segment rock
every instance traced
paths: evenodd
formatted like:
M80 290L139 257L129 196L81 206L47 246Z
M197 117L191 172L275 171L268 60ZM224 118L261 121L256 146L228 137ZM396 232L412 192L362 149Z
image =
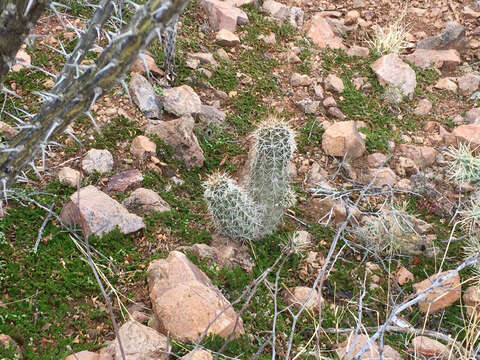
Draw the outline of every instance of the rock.
M314 311L318 309L318 294L317 290L307 287L299 286L287 290L284 297L287 304L293 306L298 309L299 309L305 305L305 309L309 311ZM320 303L322 303L324 299L320 298Z
M241 25L248 24L249 20L247 14L230 3L225 1L211 0L201 0L199 5L203 8L207 15L209 24L213 31L217 32L222 29L232 32L236 32L236 26Z
M356 159L362 156L365 150L365 135L359 133L358 128L364 126L364 122L348 121L344 121L333 124L325 131L322 138L322 147L327 155L343 157L348 153L348 157L352 159Z
M402 266L395 272L395 278L398 284L401 285L414 280L414 276L409 270Z
M387 157L385 154L381 153L373 153L367 156L367 163L369 167L373 168L377 168L382 166L385 165Z
M336 350L338 357L344 360L352 360L359 351L367 344L369 340L369 336L361 334L355 335L353 331L347 339L338 346ZM380 355L378 346L376 342L373 342L366 352L361 355L360 358L362 360L380 360ZM401 360L402 358L400 354L395 350L388 345L385 345L383 354L385 360Z
M238 36L231 32L225 29L222 29L217 32L215 39L215 41L218 45L228 47L234 47L240 44L240 40Z
M434 164L438 153L434 148L427 146L420 146L404 144L400 144L397 148L397 152L403 154L410 159L413 160L416 165L421 168L421 167L430 166Z
M147 54L143 54L143 57L139 56L135 61L130 68L131 72L142 74L146 72L146 70L155 75L163 75L164 73L156 64L154 58ZM146 62L146 67L145 65Z
M446 25L446 28L442 34L425 39L417 43L417 49L441 50L448 49L454 49L461 50L465 48L467 44L466 33L466 28L462 25L455 22L451 22Z
M21 349L17 343L8 335L4 334L0 334L0 347L3 347L9 349L13 347L15 350L19 358L22 358L22 353Z
M163 212L170 211L170 207L168 203L159 196L155 191L148 189L142 188L138 188L130 194L128 198L124 199L122 203L125 207L131 211L138 213L142 213L150 211L153 212Z
M161 103L159 98L156 94L152 86L145 77L137 73L132 73L129 85L129 91L133 101L138 107L143 114L148 118L155 119L161 119Z
M18 132L19 131L15 128L4 122L0 121L0 136L2 136L8 140L12 139Z
M201 349L197 349L199 350L189 352L188 354L181 358L184 360L188 359L191 360L213 360L213 357L211 353L207 350Z
M443 90L451 91L456 93L457 91L458 86L457 85L454 81L449 78L440 78L434 86L434 88L438 89Z
M269 35L264 35L262 34L257 37L258 40L261 40L267 44L274 45L272 44L276 44L276 38L275 33L271 32L273 33L267 34Z
M65 360L113 360L112 356L106 353L102 354L101 355L93 352L87 351L81 351L74 354L72 354L66 357Z
M389 85L399 88L404 96L413 96L413 93L416 86L416 76L414 70L407 64L400 59L397 54L391 54L385 55L380 58L371 65L372 70L373 70L382 86Z
M331 26L322 13L316 13L307 24L307 36L318 46L322 48L345 49L345 47L343 44L343 39L337 36Z
M466 308L466 310L467 314L470 319L476 316L480 315L480 286L476 285L478 286L470 286L465 292L463 296L463 301Z
M169 350L168 341L166 337L154 329L141 324L135 321L131 320L120 327L119 331L119 335L127 360L155 360L166 359L165 351ZM101 350L99 354L112 354L114 360L122 360L120 349L116 338L108 347Z
M293 73L290 79L290 83L293 87L304 86L308 86L312 84L312 80L308 75L296 73Z
M355 45L351 47L346 51L347 55L352 56L364 57L368 57L369 55L369 49L365 47L362 47Z
M199 97L191 87L187 85L180 86L164 90L163 95L163 99L164 107L165 111L177 116L181 116L189 114L195 114L201 112L201 101Z
M480 84L480 76L473 73L469 73L467 74L457 78L458 87L460 91L461 94L466 95L470 95L478 89Z
M274 18L283 22L287 21L289 24L298 29L301 29L303 25L303 21L304 13L300 8L296 7L291 7L275 1L273 0L265 0L262 6L262 10Z
M130 169L132 170L127 170L114 175L109 179L107 186L107 192L124 192L135 188L140 186L143 180L143 176L141 172L137 169Z
M323 100L323 106L326 108L333 107L337 106L337 102L335 100L331 95Z
M203 152L193 131L194 125L195 125L194 120L190 115L186 115L178 119L164 122L157 124L151 124L147 126L146 133L158 135L165 143L173 148L176 157L184 162L188 169L193 166L202 166L205 159L203 153Z
M79 171L76 170L69 167L63 167L57 174L59 182L67 186L74 187L72 188L77 188L80 184L81 179L81 175Z
M418 303L420 311L424 313L433 313L446 307L451 305L455 302L460 299L461 293L461 287L459 275L457 273L456 275L442 283L442 285L438 286L429 293L423 300ZM413 286L416 290L417 295L421 293L431 286L438 277L442 277L450 273L450 271L446 271L437 275L436 274L421 282L414 284Z
M449 69L454 70L461 62L460 54L455 50L431 50L417 49L412 54L405 56L405 59L410 62L423 69L432 67L440 69L441 68Z
M141 135L134 138L131 144L130 151L136 158L141 159L145 159L147 156L156 154L156 144L147 137L142 135Z
M113 199L93 186L89 185L72 194L62 210L60 216L63 222L69 225L75 224L80 226L85 236L93 234L100 236L113 230L118 226L122 233L127 234L135 232L145 227L142 219L136 215L130 213L121 205Z
M316 218L319 222L322 221L328 224L332 223L337 225L343 223L346 219L347 214L346 209L345 203L340 199L336 199L335 201L330 198L326 198L322 199L318 198L313 198L311 201L311 215Z
M201 128L206 129L210 128L213 126L220 128L224 128L225 126L226 114L220 110L213 106L206 105L202 105L200 113L197 116L195 120L197 121Z
M360 13L356 10L351 10L347 12L345 16L344 23L346 25L351 25L355 24L360 16Z
M439 359L454 359L453 352L451 352L449 348L443 344L435 340L429 338L425 336L417 336L412 340L413 352L415 357L419 354L425 357Z
M113 157L111 153L107 150L90 149L86 154L82 161L82 168L86 173L91 174L95 171L99 172L101 174L107 173L113 170Z
M313 101L310 99L306 98L301 100L297 102L297 106L306 114L318 114L320 107L320 102L318 101Z
M150 297L154 311L159 321L159 329L164 333L168 332L173 339L184 342L192 342L197 340L199 336L222 310L227 308L208 329L207 334L215 334L225 338L232 334L239 335L244 332L242 320L237 315L223 295L212 284L209 278L180 252L172 251L166 259L159 259L150 263L148 270L148 280L150 292Z
M345 121L346 117L341 110L337 107L331 107L327 109L327 114L332 117L343 121L344 119Z
M333 74L329 74L325 80L324 86L327 91L331 91L337 93L342 93L344 90L344 85L342 80L337 76Z
M404 177L408 177L412 175L417 174L419 170L418 166L416 165L414 161L408 158L404 157L399 157L396 164L395 171L399 176Z
M319 86L318 84L316 85L314 85L313 90L314 88L315 98L319 100L320 100L324 98L324 93L323 89L320 84Z
M18 51L15 57L15 63L11 68L12 72L17 72L25 68L28 68L29 65L31 65L31 58L29 54L25 51L25 47L23 45Z
M231 269L236 266L239 266L247 272L251 272L255 264L254 263L245 244L239 243L228 238L217 234L213 234L211 245L203 244L196 244L186 247L179 247L178 250L187 251L191 252L201 259L209 259L216 263L221 267L225 267Z
M225 60L229 60L230 57L228 53L222 48L218 48L216 52L216 53L221 59Z
M215 59L211 53L191 53L187 54L187 59L191 59L199 61L200 64L210 66L215 69L219 66L218 62Z
M469 124L480 124L480 107L476 107L478 108L473 108L468 111L467 112L465 116L465 121Z
M414 114L418 116L423 116L429 114L432 108L432 103L427 99L421 99L418 103L418 104L414 111Z
M363 176L363 181L369 184L371 181L373 186L379 186L388 185L392 187L398 182L398 177L391 168L387 167L382 167L375 169L368 169Z
M473 149L480 146L480 124L469 124L467 125L461 125L455 128L452 133L455 137L458 143L459 142L470 144L470 147Z

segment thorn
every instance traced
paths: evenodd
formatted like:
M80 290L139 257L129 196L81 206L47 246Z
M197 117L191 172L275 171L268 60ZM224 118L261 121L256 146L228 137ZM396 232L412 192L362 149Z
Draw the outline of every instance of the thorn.
M95 128L96 131L99 132L100 132L100 129L95 121L94 117L93 116L90 111L86 112L85 111L85 115L87 115ZM94 102L93 100L92 104L92 106Z
M26 7L25 11L23 15L23 17L27 17L27 16L33 5L35 1L36 0L29 0L29 1Z
M6 111L3 112L12 118L16 121L23 125L25 124L25 122L16 116Z
M127 94L131 103L133 103L133 100L130 94L129 90L128 85L124 79L121 79L120 82L122 86Z
M14 92L10 90L3 86L2 87L0 90L0 92L3 92L4 94L13 96L17 98L21 99L21 96L20 96Z
M81 142L70 129L67 129L63 132L74 139L77 143L83 147L83 144Z
M33 161L28 165L30 165L35 173L38 177L41 177L41 175L37 168L36 167Z

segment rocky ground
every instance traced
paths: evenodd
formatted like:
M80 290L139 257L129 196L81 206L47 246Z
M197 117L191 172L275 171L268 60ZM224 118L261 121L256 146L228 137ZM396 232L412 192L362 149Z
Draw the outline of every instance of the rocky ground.
M180 19L177 54L178 76L173 87L164 79L162 46L156 40L128 74L128 93L120 85L98 101L92 109L97 129L86 116L76 121L44 160L36 163L37 171L27 170L28 183L18 185L17 201L8 202L0 224L0 344L14 344L8 349L0 348L0 358L51 359L122 359L108 308L90 267L99 272L120 327L119 333L128 359L162 359L167 355L194 359L229 358L280 358L352 358L399 305L421 293L439 276L450 277L440 287L396 316L385 334L384 344L375 342L361 358L410 358L472 358L478 344L480 291L472 268L454 271L465 259L465 242L478 232L478 223L465 223L460 215L479 193L478 185L451 179L452 148L480 146L480 4L472 0L460 1L303 1L193 0ZM270 117L285 118L296 131L298 148L290 167L297 203L287 211L279 231L258 242L245 244L217 235L203 198L203 183L211 173L221 170L244 183L253 129L261 121ZM50 89L54 81L39 70L16 64L4 84L22 98L0 94L3 141L15 135L15 117L30 120L20 109L33 113L41 106L35 92ZM63 44L73 50L75 33L65 29L52 13L45 15L35 29L35 43L19 52L17 59L57 74L64 60L50 48ZM399 31L404 40L398 52L374 44L379 28ZM85 26L91 11L73 0L64 16L79 27ZM361 315L360 333L352 335ZM195 343L204 349L192 353ZM89 260L87 246L95 250ZM322 321L318 331L319 309Z

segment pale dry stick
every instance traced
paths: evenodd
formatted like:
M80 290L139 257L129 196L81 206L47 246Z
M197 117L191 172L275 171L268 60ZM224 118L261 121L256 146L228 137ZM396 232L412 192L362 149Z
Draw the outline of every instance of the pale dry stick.
M387 330L384 330L388 327L390 322L402 312L406 309L418 303L439 286L446 281L458 275L459 272L465 268L474 265L480 265L480 256L477 257L468 259L463 262L458 266L447 274L446 275L437 277L427 289L422 292L418 294L412 299L404 302L396 307L390 314L387 319L369 339L369 340L362 348L353 358L352 360L359 360L362 355L368 350L373 343L375 341Z
M37 238L35 244L33 248L33 252L36 253L40 242L42 238L44 229L47 224L51 219L53 217L52 213L53 211L52 210L54 206L54 204L53 204L49 207L49 211L42 224L38 232Z

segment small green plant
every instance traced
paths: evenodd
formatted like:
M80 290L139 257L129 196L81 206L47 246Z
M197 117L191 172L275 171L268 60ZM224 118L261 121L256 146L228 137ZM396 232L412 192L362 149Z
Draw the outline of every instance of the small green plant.
M452 159L450 163L449 172L450 178L460 182L465 182L475 184L480 184L480 157L473 156L476 149L472 150L469 144L459 143L458 148L452 147L449 148L447 153Z
M472 235L466 239L464 244L463 245L463 250L465 259L469 259L470 258L479 256L480 252L480 239L478 236ZM478 265L474 265L473 268L475 274L474 278L480 285L480 266Z
M270 119L261 123L252 135L255 141L252 150L253 159L248 178L248 185L246 190L242 189L233 180L222 174L216 174L212 176L204 183L205 189L205 197L208 207L218 231L235 239L244 240L253 240L272 233L280 222L285 208L292 205L295 201L295 197L289 183L288 167L296 147L294 131L284 122L276 119Z
M390 106L398 109L398 106L402 103L404 96L400 87L396 86L387 86L384 91L383 98L386 104Z

